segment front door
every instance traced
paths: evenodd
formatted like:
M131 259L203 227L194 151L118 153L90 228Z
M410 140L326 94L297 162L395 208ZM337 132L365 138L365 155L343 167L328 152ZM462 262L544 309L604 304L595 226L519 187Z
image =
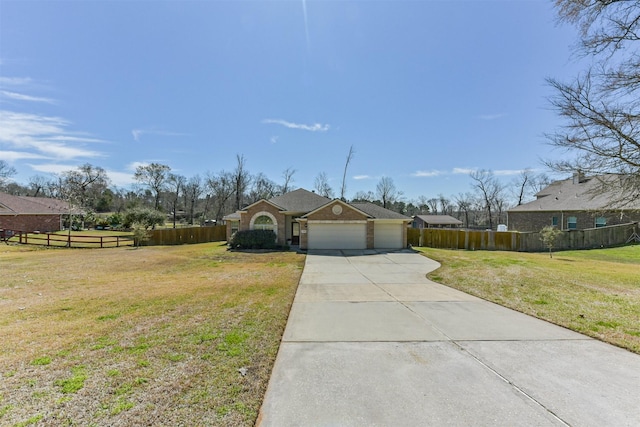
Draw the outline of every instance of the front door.
M291 244L294 245L298 246L300 243L300 225L299 223L294 221L293 223L292 221L292 235Z

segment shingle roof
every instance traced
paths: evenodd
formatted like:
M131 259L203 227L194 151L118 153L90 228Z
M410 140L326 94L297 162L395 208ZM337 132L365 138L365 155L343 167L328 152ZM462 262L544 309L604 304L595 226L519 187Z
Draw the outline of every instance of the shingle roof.
M330 199L304 189L300 188L280 196L276 196L268 201L280 207L289 212L310 212L330 202Z
M620 192L620 182L621 176L613 174L594 178L587 178L579 182L575 182L573 178L554 182L540 192L536 194L537 200L517 206L509 210L509 212L554 211L577 211L598 210L610 208ZM601 186L603 181L611 188L610 192L603 194L598 194L594 191L597 187ZM640 209L640 201L637 201L635 206L628 206L627 209Z
M392 219L411 220L411 218L369 202L363 203L350 203L350 205L356 208L369 215L375 219Z
M415 215L427 224L440 225L462 225L463 222L451 216L447 215Z
M17 214L43 214L56 215L69 213L69 206L67 202L62 200L50 198L38 197L16 196L5 193L0 193L0 214L16 215ZM77 209L72 213L79 213Z

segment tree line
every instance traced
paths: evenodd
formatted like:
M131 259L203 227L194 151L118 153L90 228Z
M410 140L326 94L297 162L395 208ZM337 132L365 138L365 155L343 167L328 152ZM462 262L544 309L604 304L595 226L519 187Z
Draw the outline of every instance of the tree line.
M30 178L26 186L8 180L16 172L4 164L1 168L0 189L11 194L38 197L51 197L66 200L92 214L119 214L138 209L148 209L163 213L174 227L178 224L204 225L219 223L224 216L262 199L269 199L296 189L294 183L296 170L290 167L283 171L278 182L271 179L261 172L253 174L246 167L244 155L237 155L234 169L188 177L173 172L169 165L154 163L137 166L134 175L135 185L128 189L113 186L106 171L97 165L85 164L50 178L38 175ZM432 214L449 215L460 219L467 228L494 228L497 224L506 222L506 209L529 200L536 192L549 183L547 176L527 169L509 183L502 183L491 171L483 170L470 173L470 191L450 196L439 194L435 197L420 196L416 199L406 199L402 191L397 188L392 177L382 177L377 184L375 191L358 191L350 201L344 198L345 183L340 186L340 198L349 202L370 202L407 216ZM321 172L315 178L313 192L332 199L337 196L330 184L326 173ZM353 153L351 149L347 162L351 160Z

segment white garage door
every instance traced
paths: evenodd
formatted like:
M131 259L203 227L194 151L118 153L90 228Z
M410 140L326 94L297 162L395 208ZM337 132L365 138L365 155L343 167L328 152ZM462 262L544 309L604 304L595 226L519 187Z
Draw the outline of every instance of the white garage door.
M403 236L402 231L403 223L380 223L376 222L374 225L374 247L378 249L398 249L403 247Z
M343 224L321 223L308 223L308 249L366 249L366 224L352 223Z

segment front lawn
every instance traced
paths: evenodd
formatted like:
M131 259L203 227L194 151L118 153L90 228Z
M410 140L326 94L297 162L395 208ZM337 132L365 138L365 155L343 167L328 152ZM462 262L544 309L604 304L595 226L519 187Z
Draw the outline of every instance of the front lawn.
M430 279L465 292L537 317L633 351L640 354L640 245L609 249L557 252L551 260L548 253L530 253L446 250L426 248L415 248L427 256L441 263L442 267L429 275Z
M95 250L46 248L0 245L0 338L0 425L151 425L187 425L248 426L254 423L265 391L304 262L304 256L290 252L256 253L228 252L222 243L165 247L119 248Z

